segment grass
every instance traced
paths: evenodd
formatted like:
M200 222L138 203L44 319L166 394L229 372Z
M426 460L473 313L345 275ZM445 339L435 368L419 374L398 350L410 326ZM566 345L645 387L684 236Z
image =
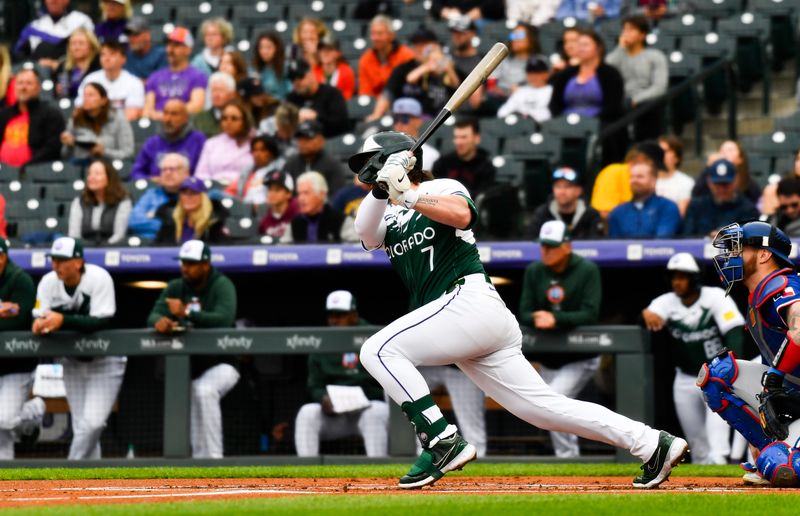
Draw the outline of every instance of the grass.
M445 495L369 496L306 496L283 498L126 505L68 506L9 510L9 514L53 516L133 515L154 516L233 514L329 515L336 514L356 515L406 516L413 514L426 516L447 515L485 515L500 514L504 516L537 514L544 515L566 514L570 516L589 515L593 516L639 514L647 515L668 514L672 516L706 514L748 514L797 515L796 503L784 495L750 494L699 494L647 493L626 495L537 495L533 496L503 495L469 496Z
M252 467L161 467L117 468L60 468L0 469L0 480L68 480L93 479L240 478L389 478L398 477L406 472L408 466L395 464L372 465L276 466ZM640 472L636 464L515 464L475 463L468 466L465 471L451 473L447 476L613 476L632 477ZM674 475L680 477L735 477L741 475L741 470L735 466L703 466L686 464L676 469Z

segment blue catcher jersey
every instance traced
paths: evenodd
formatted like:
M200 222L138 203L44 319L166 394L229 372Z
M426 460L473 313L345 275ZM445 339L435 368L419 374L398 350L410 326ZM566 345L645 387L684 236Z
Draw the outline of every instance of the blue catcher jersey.
M746 324L760 351L763 359L768 365L772 365L776 354L785 341L788 325L784 318L790 305L800 301L800 277L794 270L788 268L775 271L762 280L750 295ZM800 367L786 377L794 383L800 385Z

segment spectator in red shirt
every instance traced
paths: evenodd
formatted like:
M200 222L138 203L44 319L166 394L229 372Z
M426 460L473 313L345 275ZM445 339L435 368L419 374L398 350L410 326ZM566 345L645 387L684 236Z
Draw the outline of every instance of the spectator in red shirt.
M370 37L372 46L363 53L358 63L359 79L359 95L365 95L375 97L379 96L383 90L394 68L414 58L414 52L408 47L396 41L391 19L384 15L378 15L370 22Z
M41 82L37 73L32 69L23 68L16 73L15 90L17 101L15 105L0 110L0 163L12 166L20 167L28 163L56 160L60 158L61 147L60 136L65 127L65 122L59 110L47 103L40 100Z
M355 90L355 75L352 69L342 55L339 44L330 34L320 41L318 48L319 63L312 68L315 76L320 83L326 83L338 89L346 101L353 97Z

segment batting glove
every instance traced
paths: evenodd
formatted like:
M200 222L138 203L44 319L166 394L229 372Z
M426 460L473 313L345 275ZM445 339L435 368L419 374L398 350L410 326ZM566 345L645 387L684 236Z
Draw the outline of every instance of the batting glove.
M377 175L376 181L378 185L389 193L389 197L396 202L412 209L416 203L418 196L415 190L410 189L411 183L407 173L413 170L417 158L407 151L403 151L389 156L384 165Z

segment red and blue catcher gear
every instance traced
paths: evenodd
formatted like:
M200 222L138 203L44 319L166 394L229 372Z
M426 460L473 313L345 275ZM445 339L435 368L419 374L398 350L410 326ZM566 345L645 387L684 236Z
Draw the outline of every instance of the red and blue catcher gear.
M750 295L747 313L745 318L746 326L758 347L764 363L786 374L785 379L796 388L800 388L800 368L796 364L797 351L800 351L787 335L788 325L785 317L791 305L800 301L800 276L792 269L786 268L772 272L759 283Z
M734 353L726 350L716 357L708 364L704 364L701 368L696 382L702 391L707 405L730 425L742 434L748 442L761 449L769 445L772 441L763 430L758 415L741 399L731 392L731 388L739 373Z
M762 449L756 461L756 466L760 474L774 486L781 487L791 487L797 485L800 472L800 454L797 449L790 448L785 442L777 441Z

